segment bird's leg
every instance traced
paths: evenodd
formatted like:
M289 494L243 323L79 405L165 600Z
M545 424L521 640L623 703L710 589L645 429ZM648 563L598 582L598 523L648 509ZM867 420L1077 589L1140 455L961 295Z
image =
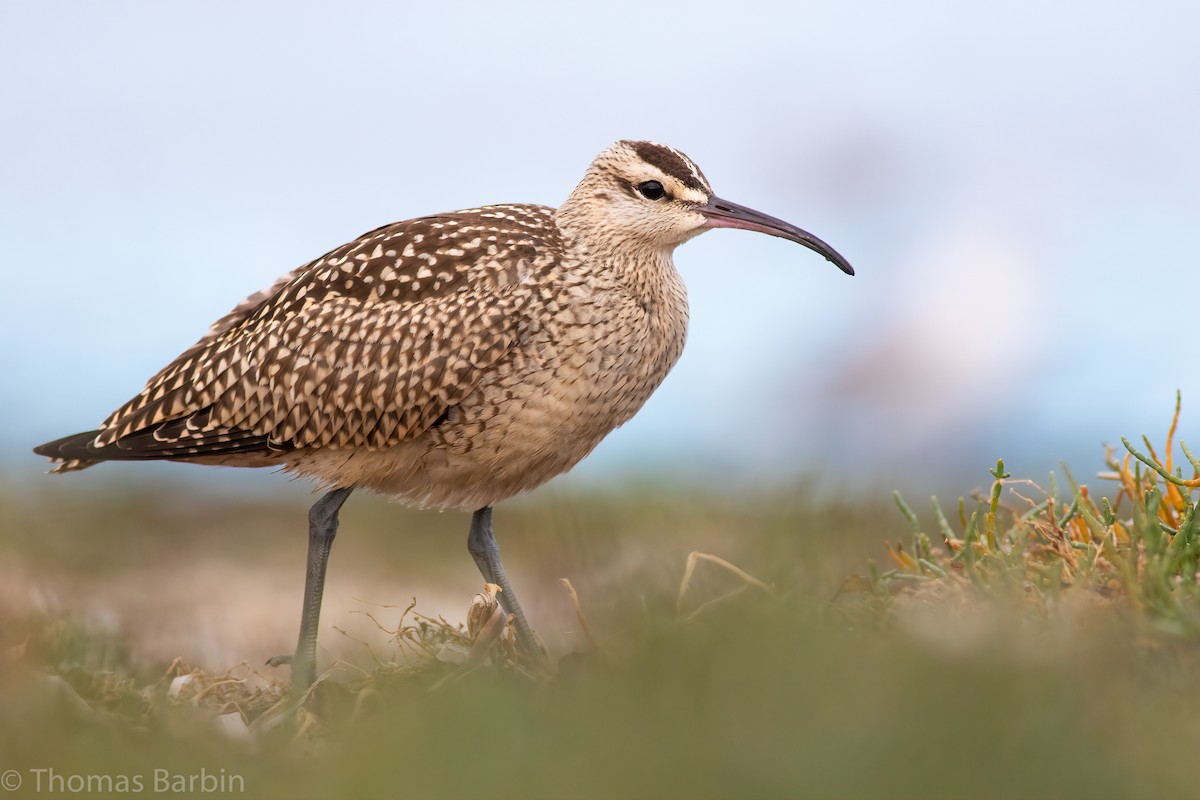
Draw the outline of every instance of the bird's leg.
M475 512L472 518L468 540L468 548L486 582L499 585L502 590L497 597L506 612L514 617L518 643L523 651L538 656L545 656L545 652L529 625L508 579L500 559L499 549L492 530L492 508L486 507Z
M300 628L295 654L291 656L278 656L269 660L268 665L275 666L290 662L292 666L292 684L295 691L304 691L314 682L315 678L317 632L327 566L331 547L338 528L338 512L353 490L353 486L330 491L314 504L309 511L309 542L304 597Z

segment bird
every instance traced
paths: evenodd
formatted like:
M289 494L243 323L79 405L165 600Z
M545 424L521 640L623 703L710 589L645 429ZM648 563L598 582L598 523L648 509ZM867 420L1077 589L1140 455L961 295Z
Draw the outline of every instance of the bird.
M677 246L712 228L745 229L791 240L817 253L851 276L851 264L823 240L789 223L719 197L694 161L674 147L651 141L621 140L599 153L562 205L499 204L422 217L381 226L288 273L217 320L199 340L147 381L143 390L91 430L39 445L33 451L52 460L51 474L75 471L106 461L165 460L240 467L273 467L312 479L323 494L309 509L307 568L296 650L267 663L291 663L292 686L304 689L315 682L317 633L327 566L342 506L354 490L377 493L416 507L470 511L468 549L485 581L500 587L499 600L513 620L521 653L545 657L545 648L526 618L502 564L492 525L492 507L570 469L637 412L675 364L684 347L690 315L685 287L672 258Z

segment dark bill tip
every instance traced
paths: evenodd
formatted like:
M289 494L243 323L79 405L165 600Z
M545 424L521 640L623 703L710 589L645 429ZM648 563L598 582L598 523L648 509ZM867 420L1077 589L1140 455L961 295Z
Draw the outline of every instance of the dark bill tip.
M782 238L798 243L820 254L848 275L854 275L855 271L848 261L829 245L814 235L784 221L729 201L714 197L706 204L696 209L708 219L708 228L734 228L755 231Z

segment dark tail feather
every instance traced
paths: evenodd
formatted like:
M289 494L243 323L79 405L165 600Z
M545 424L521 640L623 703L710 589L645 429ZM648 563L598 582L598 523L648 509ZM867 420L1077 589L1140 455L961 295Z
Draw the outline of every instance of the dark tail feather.
M54 465L50 472L51 474L62 473L85 469L99 462L95 459L87 457L77 457L71 454L86 453L86 447L100 431L89 431L47 443L34 448L35 453L50 458Z
M37 446L32 450L36 454L54 459L67 460L77 459L92 460L96 459L96 454L88 451L88 445L100 434L99 429L69 436Z
M267 435L236 429L200 431L189 430L186 419L170 421L129 435L109 444L97 447L94 443L100 431L96 430L65 437L33 448L35 453L52 459L58 464L53 471L60 472L81 469L102 461L161 460L186 460L193 457L228 455L248 452L291 449L286 447L270 447Z

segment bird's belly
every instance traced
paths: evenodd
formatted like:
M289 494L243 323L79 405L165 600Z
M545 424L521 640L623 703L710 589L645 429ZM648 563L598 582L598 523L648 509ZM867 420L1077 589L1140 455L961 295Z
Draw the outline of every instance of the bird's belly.
M466 487L469 500L457 500L452 504L480 507L532 489L573 467L593 450L606 435L632 417L661 382L670 364L659 370L601 355L576 360L558 368L529 372L519 384L500 383L484 389L461 409L462 421L434 435L438 442L425 461L429 474L442 486Z

